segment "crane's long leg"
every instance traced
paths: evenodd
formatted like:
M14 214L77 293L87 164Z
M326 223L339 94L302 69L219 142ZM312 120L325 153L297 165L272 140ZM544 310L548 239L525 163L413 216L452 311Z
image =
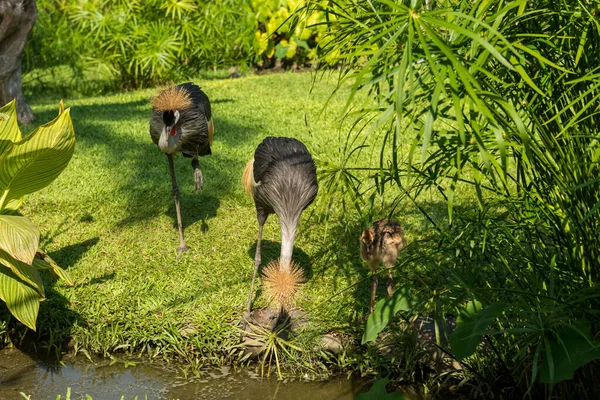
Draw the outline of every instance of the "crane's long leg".
M263 228L263 224L259 224L258 236L255 255L254 262L254 270L252 278L250 290L247 305L247 312L250 313L251 309L251 302L252 302L254 286L257 273L259 267L261 262L261 245Z
M179 195L179 190L176 181L173 158L172 154L167 154L167 155L172 182L172 191L175 202L177 218L180 244L177 250L179 254L188 251L189 249L185 244L183 234L182 220L181 217Z
M203 186L203 176L201 170L199 169L199 165L198 156L196 155L192 160L191 164L194 171L195 189L196 193L198 193L202 190Z
M372 262L371 264L371 268L373 272L372 285L371 292L370 309L369 309L371 314L372 313L374 309L376 293L378 284L378 280L377 275L376 276L378 266L378 262Z

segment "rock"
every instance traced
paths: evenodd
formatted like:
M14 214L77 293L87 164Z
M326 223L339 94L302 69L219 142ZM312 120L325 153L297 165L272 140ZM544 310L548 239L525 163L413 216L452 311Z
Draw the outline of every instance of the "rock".
M242 77L242 75L238 68L239 67L232 67L228 69L229 77L229 78L233 79Z
M179 334L183 337L185 338L189 338L191 336L198 334L198 330L196 329L192 323L187 323L182 327L178 330Z
M341 340L335 336L331 334L326 334L321 337L321 346L324 350L332 352L333 354L337 354L343 349L343 345Z
M251 312L249 318L247 318L249 323L247 330L252 329L251 325L263 328L267 330L272 331L275 329L279 315L279 308L265 308L263 309L256 309Z
M245 330L241 338L241 342L246 344L246 349L255 356L258 356L262 351L261 337L266 335L264 331L273 332L277 327L278 322L281 324L285 319L285 315L279 316L279 308L265 308L263 309L255 309L250 314L244 313L244 317L248 322ZM305 325L308 319L306 313L301 310L291 310L288 315L291 321L289 327L278 334L282 339L287 340L290 332L295 331Z
M264 309L254 309L248 316L248 313L244 313L244 317L248 322L248 323L243 334L242 332L241 342L245 344L246 350L256 357L262 352L263 347L260 341L260 336L264 335L263 329L271 332L275 329L279 315L279 308L266 308Z
M304 326L308 321L308 316L305 311L297 309L298 310L291 310L288 315L289 315L291 322L290 329L292 332L296 332L296 331Z

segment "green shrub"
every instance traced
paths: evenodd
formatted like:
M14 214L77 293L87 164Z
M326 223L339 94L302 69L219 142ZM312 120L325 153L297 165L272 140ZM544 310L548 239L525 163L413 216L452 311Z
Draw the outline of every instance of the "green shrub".
M255 24L245 2L240 0L216 0L205 3L199 3L192 0L170 1L165 0L127 1L94 0L83 2L72 0L55 1L41 0L37 2L40 12L24 57L26 70L60 64L68 64L79 72L85 70L97 75L116 79L123 87L137 87L194 73L203 68L213 68L246 62L252 54Z
M295 0L246 1L242 0L214 0L207 2L191 0L141 0L127 1L93 0L83 2L75 0L37 0L39 16L24 53L24 71L61 65L69 65L77 78L89 76L110 78L121 86L129 88L145 86L171 79L177 80L197 74L199 70L238 66L259 66L265 68L274 66L277 59L284 59L284 66L307 65L316 58L316 46L320 39L319 32L325 28L298 25L291 29L287 19L301 1ZM312 16L309 25L321 22L322 16Z
M38 270L48 269L71 284L71 279L67 273L58 266L38 248L40 235L38 229L28 218L17 213L24 196L48 186L66 168L74 152L75 139L69 109L65 110L61 102L58 118L42 126L23 138L18 127L16 117L15 100L0 109L0 297L6 304L10 312L20 321L34 331L39 309L39 303L45 296L43 284Z
M275 65L275 60L283 60L284 65L289 65L306 66L317 61L319 43L323 40L321 34L326 30L325 26L319 25L324 20L324 14L316 13L299 21L294 21L290 18L294 16L293 12L298 9L304 2L300 0L251 0L252 10L259 24L256 33L255 52L260 58L258 65L264 68Z

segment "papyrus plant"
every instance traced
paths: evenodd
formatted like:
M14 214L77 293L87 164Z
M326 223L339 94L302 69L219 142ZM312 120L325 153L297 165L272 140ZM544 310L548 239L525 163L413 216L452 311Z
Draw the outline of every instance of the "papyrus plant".
M38 248L40 235L37 227L29 218L18 213L18 209L22 203L24 196L44 188L60 175L71 159L75 144L75 138L69 109L65 110L61 101L58 116L53 120L39 127L24 138L18 126L15 109L15 100L0 109L0 297L6 304L10 312L25 325L34 330L39 309L39 303L46 297L39 270L48 269L71 285L71 277Z

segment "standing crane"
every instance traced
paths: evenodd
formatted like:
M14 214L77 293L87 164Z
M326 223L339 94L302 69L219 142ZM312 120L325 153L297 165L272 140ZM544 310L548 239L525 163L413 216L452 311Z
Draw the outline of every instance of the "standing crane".
M302 213L315 199L318 189L315 164L305 145L296 139L283 137L266 137L256 149L253 160L249 161L243 174L243 185L248 194L254 199L258 222L258 236L254 261L254 269L247 307L248 314L250 313L255 279L261 260L261 244L263 227L270 213L278 214L281 232L281 248L279 260L270 264L264 271L267 292L282 305L288 304L304 278L300 268L292 262L292 253L298 224Z
M206 94L195 84L189 82L177 86L172 85L160 91L151 101L153 108L149 123L151 139L167 157L172 183L172 192L175 202L180 242L177 250L179 254L189 250L184 241L179 198L179 189L177 185L174 167L173 154L180 152L187 158L193 158L191 163L193 170L196 194L203 188L203 177L199 165L198 156L211 155L211 147L214 131L210 102Z
M363 260L367 262L373 273L370 306L370 313L373 312L378 281L376 273L380 262L388 269L388 278L387 287L388 295L392 297L393 291L393 281L391 268L395 263L397 259L399 251L405 247L406 243L401 225L397 221L382 219L373 223L372 226L363 231L360 239L361 245L361 256Z

